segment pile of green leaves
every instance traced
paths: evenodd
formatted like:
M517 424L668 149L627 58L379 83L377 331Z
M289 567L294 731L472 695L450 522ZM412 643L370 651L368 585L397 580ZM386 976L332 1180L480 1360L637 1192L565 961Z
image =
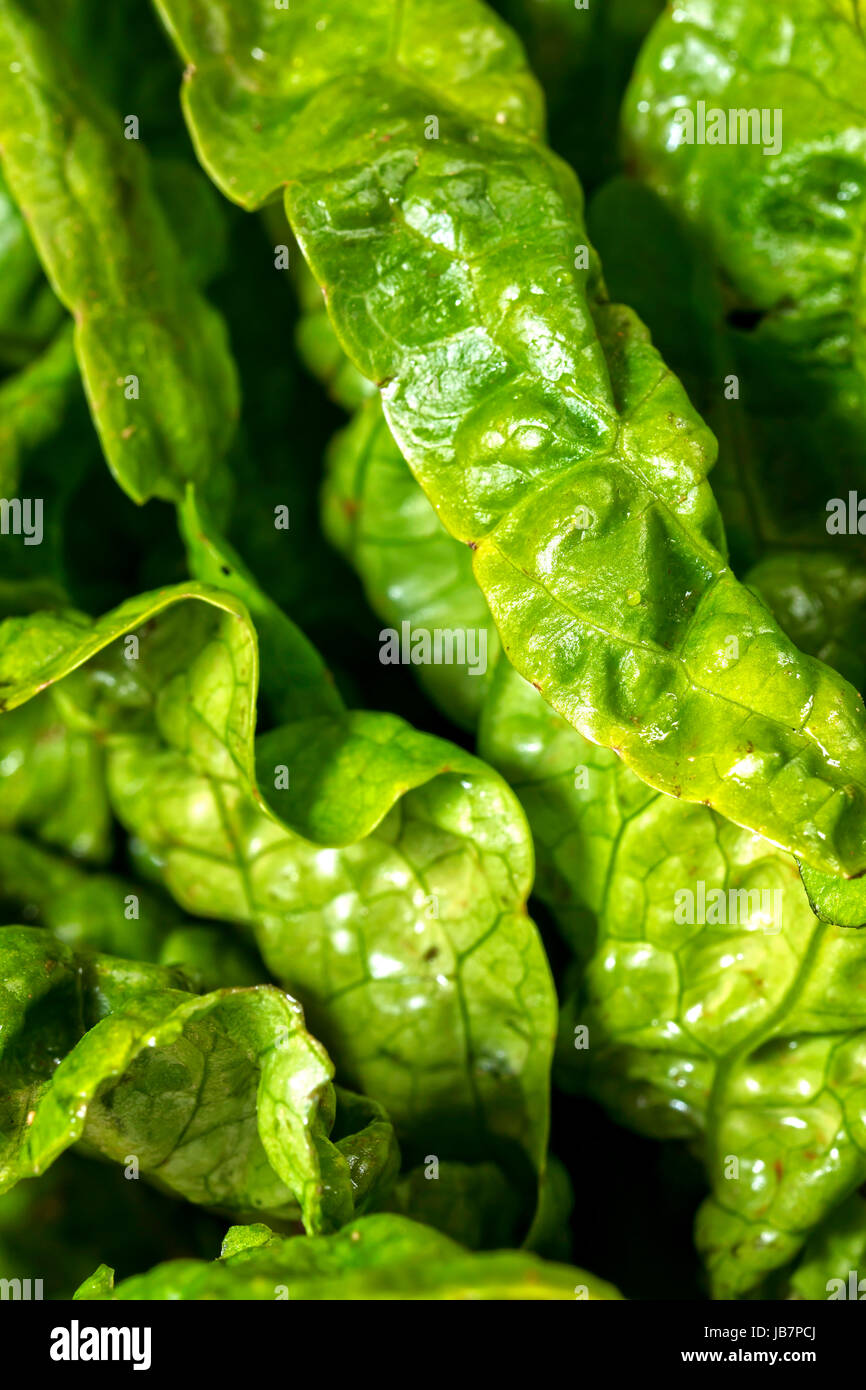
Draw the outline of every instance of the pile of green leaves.
M822 1298L866 1253L866 748L863 526L830 527L834 498L856 512L866 421L860 258L866 197L865 49L855 16L835 0L785 0L770 11L744 0L613 0L581 10L564 0L153 0L0 1L0 686L0 1276L82 1299L604 1299L653 1296ZM697 104L782 111L783 146L683 144L677 113ZM384 664L386 630L473 633L485 659Z

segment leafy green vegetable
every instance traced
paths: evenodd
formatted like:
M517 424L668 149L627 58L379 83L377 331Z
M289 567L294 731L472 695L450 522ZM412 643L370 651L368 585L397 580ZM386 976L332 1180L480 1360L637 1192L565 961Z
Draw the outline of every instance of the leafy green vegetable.
M579 1026L589 1028L592 1089L625 1122L658 1135L701 1136L709 1166L722 1169L698 1233L720 1296L753 1291L768 1274L789 1262L812 1228L822 1231L852 1183L863 1182L864 1169L847 1079L833 1074L843 1021L821 1019L828 1036L819 1040L834 1102L845 1119L834 1129L815 1102L816 1086L797 1076L804 1109L794 1117L778 1059L795 1046L787 1034L799 1028L785 1013L816 972L812 987L859 969L860 946L827 946L826 976L810 960L815 925L795 880L792 862L742 831L721 840L722 822L702 808L689 809L646 791L609 754L587 744L546 708L535 692L504 665L498 669L482 720L482 750L513 782L529 815L539 854L540 886L579 955L590 962ZM377 610L392 621L415 614L420 593L444 622L454 593L471 592L472 578L464 553L444 536L432 513L425 513L425 546L404 542L409 506L422 504L374 405L368 405L337 451L328 499L330 530L358 565ZM862 580L859 565L827 555L791 554L764 561L750 578L805 646L861 678ZM708 889L745 894L747 935L728 929L722 941L706 942L707 928L684 932L680 943L667 924L680 884L697 879ZM776 889L786 895L786 921L794 907L802 936L781 960L774 930L759 947L762 897ZM720 1040L702 1038L698 1021L706 1015L727 1028ZM446 589L418 581L427 573L456 576ZM857 1265L821 1261L822 1280ZM735 1097L743 1086L756 1093L745 1116ZM763 1048L771 1053L757 1080L753 1056ZM805 1133L786 1144L786 1125ZM774 1012L775 1033L760 1020ZM812 1143L816 1128L825 1141L823 1149ZM573 1040L564 1028L564 1056ZM591 913L601 915L598 937Z
M806 1237L866 1176L866 1154L859 1124L859 1062L865 1019L858 999L865 955L863 939L816 923L798 880L794 861L759 838L726 823L707 808L690 807L653 793L631 776L611 754L586 743L504 667L487 715L485 751L507 769L527 809L539 844L547 845L540 882L585 967L561 1030L562 1080L572 1075L625 1123L658 1138L694 1138L705 1157L713 1193L700 1218L698 1236L718 1297L742 1296L793 1259Z
M50 696L0 721L0 759L3 793L0 829L34 829L45 843L65 848L75 856L102 861L107 857L110 839L110 815L104 779L103 753L88 731L77 726L74 719L67 718L61 703Z
M741 0L610 0L582 8L567 0L154 0L0 0L0 489L0 1294L36 1277L49 1296L91 1299L591 1299L674 1290L687 1296L856 1299L863 1256L866 807L863 623L866 554L858 526L864 414L858 286L863 173L860 29L836 0L786 0L772 13ZM683 139L717 102L737 127L725 142ZM615 116L642 36L655 20L624 96L622 162ZM570 1267L573 1245L611 1284Z
M853 1020L864 1025L856 994L866 944L817 927L790 858L711 812L654 793L632 775L612 753L584 741L502 660L481 708L481 751L515 786L530 820L539 858L539 888L584 968L562 1029L563 1079L579 1083L625 1123L655 1136L698 1139L715 1189L700 1218L699 1235L719 1297L747 1294L792 1259L813 1228L816 1242L847 1192L865 1179L864 1151L855 1117L859 1081L835 1066ZM429 517L422 546L402 543L409 504L424 506L378 414L372 426L362 418L360 433L379 429L374 450L336 449L325 514L348 520L331 528L362 573L372 602L390 621L415 617L416 592L424 595L438 622L450 622L449 602L473 585L467 554ZM850 559L792 551L763 561L747 579L803 645L861 678L862 568ZM694 883L726 896L721 917L676 924L677 896ZM823 1065L824 1093L804 1062L800 1031L815 1033L810 1064ZM423 574L456 576L447 588L415 583ZM802 996L824 1001L804 1025ZM820 1266L824 1283L842 1267L824 1258ZM835 1106L840 1118L836 1126L826 1123Z
M0 291L0 361L4 367L23 367L49 343L59 323L61 315L60 307L42 277L41 268L19 208L10 195L5 182L0 174L0 268L2 272L2 287Z
M698 1237L718 1297L740 1296L761 1289L763 1280L792 1261L812 1230L822 1226L866 1175L866 1152L859 1124L860 1055L866 1022L859 998L866 946L862 937L815 923L791 858L704 808L690 807L648 791L607 752L581 741L518 677L502 668L488 709L482 745L518 788L539 843L549 846L541 877L562 923L585 965L561 1029L562 1078L574 1077L626 1123L657 1137L688 1137L700 1143L713 1191L699 1218Z
M107 779L114 810L157 866L167 888L186 911L249 927L270 970L299 996L347 1082L386 1104L410 1156L497 1160L522 1186L543 1164L547 1130L547 1081L555 1022L555 1001L542 948L524 907L533 865L525 819L504 784L477 760L386 715L310 713L309 647L283 617L283 645L284 718L294 695L292 676L298 670L297 717L252 743L257 677L256 639L244 607L226 591L189 585L133 601L93 625L60 614L8 620L0 629L0 687L10 708L59 680L64 692L77 669L90 660L79 698L80 718L90 718L108 755Z
M235 379L221 320L193 288L154 189L133 128L111 112L72 67L63 51L15 0L4 0L0 10L0 61L9 75L0 104L0 146L7 185L24 213L54 290L75 318L75 344L93 416L109 463L118 480L138 502L151 496L178 499L185 481L210 481L231 436L237 409Z
M490 14L475 3L431 4L347 4L318 28L318 8L302 1L286 13L213 0L208 28L194 22L200 10L180 0L158 5L188 66L184 105L201 160L228 197L252 209L285 190L286 212L316 277L327 290L329 314L353 363L380 387L390 429L448 529L474 549L474 569L511 660L582 733L618 752L649 784L689 800L707 803L785 845L825 872L849 876L866 869L863 831L866 721L860 697L833 673L795 651L759 600L736 582L725 563L721 523L704 478L716 454L713 440L629 311L607 304L596 259L575 254L585 240L579 189L572 175L537 142L538 102L520 54Z
M459 724L473 729L487 693L500 649L498 636L482 593L473 579L470 552L444 531L436 513L412 477L390 433L378 400L370 400L333 443L324 498L323 524L327 535L360 572L372 605L381 618L398 629L405 620L416 630L452 629L484 633L485 671L473 671L467 661L417 666L418 677L433 700Z
M352 1216L356 1185L362 1198L395 1171L398 1161L384 1113L368 1105L363 1134L335 1145L327 1138L335 1119L334 1071L322 1047L305 1031L301 1007L272 985L195 996L179 989L176 971L99 956L78 958L40 929L0 927L0 951L4 966L3 1054L5 1143L0 1170L0 1192L44 1171L70 1144L134 1167L163 1188L200 1204L245 1215L265 1212L289 1222L300 1214L309 1232L332 1229ZM348 1149L359 1142L361 1182L353 1184ZM371 1176L371 1143L382 1175Z
M78 1290L76 1299L270 1299L313 1300L396 1299L458 1300L617 1299L619 1295L611 1286L576 1269L544 1262L530 1255L511 1253L471 1255L449 1238L399 1216L382 1215L363 1218L333 1237L286 1240L272 1234L266 1226L234 1228L228 1232L221 1258L211 1264L190 1260L164 1265L114 1287L113 1272L102 1266Z
M689 1137L701 1141L715 1192L700 1220L699 1233L718 1297L746 1294L792 1259L812 1229L822 1230L844 1196L866 1178L866 1152L858 1126L859 1072L847 1062L866 1022L857 1000L866 942L815 924L791 858L705 809L652 793L609 752L582 739L505 663L499 663L481 720L481 752L511 780L530 819L538 854L538 886L585 967L584 982L562 1028L565 1074L581 1061L581 1083L627 1125L658 1137ZM754 570L751 579L803 638L834 642L838 657L856 662L845 628L858 632L859 573L824 556L781 557ZM722 926L673 923L678 893L700 881L711 892L739 893L746 919ZM389 535L394 518L370 472L358 510ZM774 891L783 895L780 932L761 916ZM822 1281L855 1266L822 1261ZM588 1051L575 1051L575 1027L588 1027Z
M752 558L770 546L797 544L827 548L841 566L863 551L857 492L866 427L861 327L857 311L859 252L863 230L864 148L856 111L861 103L863 55L859 32L844 11L823 0L791 0L766 24L745 4L716 0L708 5L685 4L659 23L641 56L624 110L631 168L660 199L680 253L687 238L701 250L705 301L713 305L681 346L690 354L699 335L720 345L709 418L722 429L721 497L732 512L746 512L753 531ZM866 920L862 884L842 885L806 857L804 879L815 911L824 919L859 925ZM608 243L616 245L620 227L634 224L635 193L619 191L594 225L609 229ZM684 122L710 107L730 126L724 137L686 144ZM637 292L654 324L661 320L669 276L661 275ZM618 287L634 301L641 275L634 256L622 257ZM735 382L742 404L718 401L722 380ZM733 119L760 123L760 131L733 132ZM854 676L841 668L862 689L861 667Z
M708 283L717 282L726 320L729 369L738 374L750 454L759 462L749 482L762 527L777 541L862 548L862 538L830 532L829 503L858 484L866 429L862 324L857 307L866 186L862 88L866 65L856 13L829 0L784 0L768 14L742 0L686 0L660 20L642 51L625 104L624 120L630 169L657 193L688 236L707 252ZM724 112L724 137L686 143L688 116L697 116L699 100L707 113Z

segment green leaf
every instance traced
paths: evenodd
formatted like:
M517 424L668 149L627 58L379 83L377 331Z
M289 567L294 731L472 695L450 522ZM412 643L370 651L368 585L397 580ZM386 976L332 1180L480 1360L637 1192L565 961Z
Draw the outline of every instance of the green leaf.
M444 1235L399 1216L385 1214L361 1218L333 1237L284 1239L274 1235L263 1241L260 1226L251 1241L246 1227L239 1246L229 1231L226 1255L211 1264L192 1260L172 1262L113 1286L112 1273L103 1266L78 1290L78 1299L110 1298L118 1300L141 1299L356 1300L612 1300L621 1297L613 1287L581 1270L544 1262L531 1255L514 1253L470 1254Z
M709 332L719 351L718 369L693 400L710 408L710 422L721 434L719 501L731 500L761 542L863 549L863 536L828 534L830 502L857 487L866 437L866 383L858 302L866 188L866 145L863 138L864 49L847 13L827 0L784 0L768 14L753 6L718 0L689 0L661 18L642 51L623 110L628 167L660 200L681 254L669 253L667 276L646 275L645 247L658 242L659 217L646 220L647 200L615 196L604 217L610 238L593 217L606 267L608 245L623 242L622 270L610 280L618 295L643 282L644 294L628 301L646 313L654 335L673 322L668 291L689 281L681 248L689 243L703 263L701 296L716 292L716 321ZM684 143L675 127L696 114L701 101L707 114L724 111L725 143ZM759 112L772 124L755 138L729 139L729 114ZM739 402L721 399L728 372L739 379ZM692 350L706 355L706 329L695 324L705 343L691 332Z
M650 791L606 752L585 743L513 674L494 693L484 751L498 758L520 792L540 845L540 889L550 900L586 968L562 1018L560 1079L593 1095L620 1121L654 1137L698 1140L713 1192L700 1217L697 1236L718 1298L755 1294L768 1276L792 1261L808 1236L866 1177L866 1144L859 1118L866 1017L861 1001L865 949L862 937L817 923L797 877L795 861L757 836L729 824L706 808L685 805ZM718 925L698 904L725 896ZM695 907L691 922L677 913Z
M482 763L439 739L420 734L389 714L310 715L303 699L298 718L253 743L257 673L256 638L242 604L226 591L191 584L137 598L95 623L46 612L0 626L0 692L12 707L84 667L77 694L80 719L90 722L107 752L109 790L115 813L147 853L174 899L195 915L237 922L252 933L271 972L299 997L347 1083L385 1105L414 1162L426 1156L496 1161L529 1197L547 1145L549 1059L555 1027L555 1002L544 950L524 908L532 873L532 847L522 812L503 782ZM294 682L289 655L283 673L287 702ZM302 675L309 655L305 642L297 653Z
M513 1243L515 1230L520 1224L521 1204L514 1190L498 1167L490 1163L466 1164L453 1162L437 1165L434 1160L403 1175L389 1197L387 1209L445 1234L472 1250L501 1248Z
M813 911L823 921L849 927L866 927L866 879L840 880L801 864L801 875Z
M860 999L866 959L866 937L815 922L792 858L760 838L725 822L711 811L657 795L636 779L610 752L586 743L504 664L498 669L481 727L481 750L510 778L527 811L539 851L539 886L580 961L560 1029L560 1080L594 1095L620 1121L649 1135L695 1141L705 1161L712 1192L699 1215L697 1235L717 1297L753 1296L776 1286L814 1232L820 1232L866 1177L866 1144L860 1119L866 1013ZM764 561L748 580L779 605L781 625L800 624L805 638L821 644L835 633L856 632L857 582L849 589L841 576L857 572L791 554ZM825 622L813 623L801 604L804 574L816 574L815 602L824 605Z
M4 367L23 367L49 343L59 325L62 312L53 294L42 276L41 268L24 219L10 194L5 181L0 174L0 361Z
M114 1283L114 1270L105 1264L101 1264L81 1285L74 1295L74 1300L83 1300L82 1301L113 1298Z
M746 577L749 585L757 590L774 613L786 633L803 649L839 671L859 690L866 688L866 653L863 642L863 624L866 613L866 566L853 556L838 553L790 550L775 553L752 568Z
M703 1135L711 1124L706 1111L716 1103L727 1125L723 1099L706 1101L705 1095L725 1094L712 1078L732 1064L725 1050L703 1049L688 1018L705 1012L729 1023L742 1017L754 979L758 1003L770 1010L790 978L791 955L776 958L780 943L769 938L756 966L753 937L746 937L751 950L719 951L728 968L716 989L717 967L705 967L712 948L694 937L677 950L670 949L670 919L679 887L701 877L709 887L748 891L780 885L792 896L806 943L813 923L792 880L793 862L699 808L690 808L656 795L636 779L611 752L587 743L503 662L499 665L481 715L481 749L517 789L533 829L538 857L538 892L548 903L579 959L588 961L600 1024L575 1005L561 1031L566 1062L576 1027L590 1027L591 1089L620 1120L660 1136ZM376 610L394 621L413 613L415 565L423 571L426 554L394 540L404 532L408 504L418 495L385 430L344 484L338 467L327 502L333 530L360 570ZM749 583L773 606L783 627L817 655L830 656L855 677L861 671L862 568L848 558L791 552L767 559L750 574ZM720 1289L740 1291L761 1278L754 1247L775 1246L773 1263L784 1262L796 1248L796 1236L785 1228L791 1206L812 1226L835 1202L840 1187L828 1176L821 1191L813 1180L812 1163L783 1162L788 1186L752 1246L723 1231L716 1275ZM433 527L428 589L436 594L436 576L455 572L465 551ZM729 1199L728 1184L717 1183L722 1205L746 1208L768 1162L749 1155L749 1175ZM656 1056L657 1041L640 1033L640 1021L654 1017L673 1054ZM758 1148L765 1114L759 1114L740 1142ZM716 845L724 833L728 838L728 866ZM746 988L733 986L740 960ZM448 622L447 592L437 621ZM784 1154L781 1130L770 1146ZM677 980L690 992L677 1003ZM759 1028L759 1010L748 1019ZM688 962L697 960L692 982ZM773 1103L772 1077L766 1101ZM473 582L464 565L463 583Z
M31 831L45 844L65 850L77 858L103 863L110 855L112 834L103 749L64 704L64 698L48 691L47 696L0 718L0 831Z
M0 383L0 483L5 497L14 496L18 490L21 473L22 456L57 432L68 404L78 390L78 375L73 352L71 332L65 330L58 333L45 349L21 370Z
M429 28L430 8L414 3L402 17L400 30L394 29L394 0L376 0L366 8L357 0L351 0L321 28L317 28L320 15L312 4L296 4L287 13L261 2L242 7L224 0L202 6L195 0L156 0L156 7L183 58L201 57L202 65L187 90L187 111L192 115L197 152L211 176L233 200L246 207L270 202L283 180L281 136L291 129L293 117L315 101L319 85L339 73L352 88L370 89L366 73L385 59L393 70L396 58L413 81L435 84L452 105L488 121L501 116L521 129L540 130L543 117L541 93L525 66L520 46L506 25L473 0L442 0L438 7L439 25ZM317 65L294 82L283 61L299 40L314 47ZM268 124L259 131L254 123L267 108ZM355 112L354 131L364 130L359 110ZM328 124L339 122L342 114L332 111ZM213 20L212 27L201 24L203 13ZM307 163L309 151L303 150L300 157Z
M322 519L326 533L361 575L372 608L398 632L407 621L411 629L465 633L467 661L416 666L417 677L434 702L459 724L472 730L476 724L500 650L499 639L483 596L473 577L470 551L450 537L410 473L389 430L377 398L369 402L335 441L331 448Z
M631 313L606 303L596 258L576 270L575 247L586 243L579 188L571 173L539 144L536 92L512 36L473 0L348 3L320 30L318 6L301 0L288 12L215 0L203 11L184 0L160 0L159 7L188 66L184 103L200 159L228 197L252 209L285 192L288 218L321 286L340 340L357 368L380 386L390 428L448 530L474 548L474 570L512 662L581 733L615 750L648 784L691 801L707 804L779 842L825 872L851 877L866 867L866 716L856 691L785 640L763 604L736 581L726 565L720 519L705 480L716 444ZM726 655L730 636L737 637L739 656Z
M180 968L198 993L227 986L247 986L259 983L267 972L248 943L242 942L227 927L181 921L176 906L158 890L112 874L86 872L79 864L48 852L18 835L0 834L0 909L6 922L24 921L48 928L55 937L74 950L87 950Z
M714 1136L713 1124L736 1135L726 1149L749 1170L740 1184L716 1179L717 1200L708 1206L700 1230L722 1294L747 1290L795 1254L799 1241L830 1212L854 1174L862 1181L863 1165L857 1134L849 1132L843 1158L832 1132L839 1172L815 1173L822 1156L813 1147L789 1157L782 1123L768 1123L780 1084L771 1071L753 1115L738 1131L734 1100L727 1099L723 1077L748 1063L738 1055L742 1037L761 1040L761 1018L776 1011L779 1031L786 1027L782 1000L796 998L798 956L808 981L810 933L816 928L794 878L794 861L705 811L659 797L637 780L610 751L588 744L503 662L499 664L481 714L481 749L517 789L532 826L538 855L538 887L579 958L589 962L589 1005L579 995L562 1029L565 1062L579 1027L590 1028L590 1089L624 1122L660 1136ZM424 573L427 551L401 543L410 506L419 502L396 448L369 405L348 434L378 431L376 448L356 451L362 463L345 467L339 446L325 506L332 534L360 570L376 610L395 622L414 612L416 570ZM783 628L817 656L830 657L859 682L861 672L862 568L849 557L793 552L773 556L756 567L747 582L773 607ZM700 878L710 892L782 890L794 943L760 939L760 898L742 933L727 933L714 952L710 926L678 937L671 923L677 891ZM433 524L427 590L437 595L437 578L456 572L471 585L467 566L457 569L465 552ZM760 1226L753 1214L768 1169L779 1176L777 1199ZM731 1035L706 1046L696 1020L707 1014ZM733 1209L757 1224L754 1241L741 1240L737 1216L719 1217ZM793 1117L814 1137L809 1108ZM761 1139L767 1128L773 1160L762 1158ZM846 1084L838 1084L839 1103L850 1109ZM436 620L448 622L448 589ZM845 978L845 955L829 971Z
M0 6L0 62L9 76L0 99L0 143L6 180L25 217L54 290L75 319L75 346L95 424L114 476L137 502L152 496L179 500L186 482L212 483L233 431L237 409L236 382L222 321L195 289L153 189L150 173L136 138L125 138L123 119L104 106L49 35L12 0Z
M0 929L4 981L3 1016L4 1138L0 1185L4 1192L22 1178L39 1176L71 1144L78 1142L84 1151L135 1167L162 1188L201 1205L246 1215L264 1212L288 1222L300 1215L311 1233L332 1229L351 1217L356 1186L365 1204L383 1168L392 1175L397 1165L391 1132L382 1112L352 1110L364 1123L358 1152L353 1135L335 1146L327 1137L334 1124L336 1099L330 1081L334 1071L324 1050L305 1030L301 1006L273 986L220 990L199 997L172 986L178 975L161 967L123 962L107 957L77 957L42 930L8 927ZM359 1167L360 1182L353 1182L352 1163Z
M342 702L319 655L300 631L263 591L238 554L218 532L205 506L190 487L183 503L178 509L179 524L186 547L190 574L202 583L218 586L236 595L246 607L254 623L261 654L261 689L273 718L282 720L317 714L339 716L343 711ZM285 675L291 669L293 680L287 689Z
M860 1194L855 1194L834 1212L832 1217L812 1236L791 1279L787 1297L795 1299L814 1300L862 1298L864 1286L860 1275L866 1255L866 1203Z

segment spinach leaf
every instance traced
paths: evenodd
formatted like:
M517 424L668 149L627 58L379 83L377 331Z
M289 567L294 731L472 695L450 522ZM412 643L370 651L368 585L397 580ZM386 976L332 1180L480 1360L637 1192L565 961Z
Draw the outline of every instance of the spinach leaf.
M474 758L387 715L310 713L309 648L298 633L291 665L282 665L288 714L295 668L299 673L297 718L253 741L258 658L255 635L243 605L226 591L191 583L132 601L94 624L53 613L8 620L0 629L0 687L9 707L28 701L40 687L79 681L76 706L106 749L109 793L115 813L142 846L174 899L195 915L236 922L252 934L272 974L298 995L346 1081L387 1106L410 1160L495 1160L530 1200L547 1144L549 1066L555 1025L555 1003L546 958L524 907L532 873L532 850L525 821L513 796L496 775ZM283 618L283 638L294 631Z
M730 369L736 374L749 453L759 462L748 484L764 533L776 541L862 550L862 537L831 531L829 504L860 484L866 424L862 327L857 306L866 188L863 87L866 59L856 13L829 0L786 0L769 11L729 0L689 1L661 18L641 53L623 111L629 167L662 201L669 217L703 254L706 285L716 287ZM715 377L716 419L724 413L721 372ZM608 214L622 225L623 199ZM704 112L700 131L689 128Z
M111 839L110 814L102 750L87 728L78 727L59 699L49 696L0 720L0 785L3 793L0 814L0 830L32 830L47 844L62 848L77 857L103 862L108 856Z
M646 1192L661 1213L691 1211L711 1293L723 1297L857 1297L849 1276L864 1253L863 960L866 914L866 717L862 708L865 551L857 522L864 421L857 275L862 234L862 44L854 20L831 0L786 0L770 14L740 0L686 0L657 19L625 100L625 168L617 168L614 109L657 0L613 0L581 10L567 0L294 0L116 0L0 0L0 384L0 1190L0 1262L5 1280L52 1261L51 1297L76 1287L85 1298L609 1298L617 1291L565 1265L576 1230L598 1268L633 1282L620 1234ZM388 631L472 634L464 659L387 663ZM762 140L687 143L681 121L700 102L718 102ZM648 1151L651 1171L616 1209L583 1221L571 1187L612 1192ZM330 451L319 527L316 473L337 402L353 414ZM786 122L778 153L763 150L762 107ZM452 723L486 760L425 732ZM534 878L550 958L526 909ZM128 1217L153 1225L144 1241L117 1236ZM213 1263L218 1220L236 1224ZM39 506L38 539L16 512ZM549 1115L553 1051L562 1094ZM846 497L841 536L825 518Z
M301 1007L274 986L220 990L199 997L177 987L183 978L162 967L73 953L44 931L30 928L0 927L0 955L3 961L3 1152L0 1164L0 1191L44 1171L70 1145L130 1166L166 1190L203 1205L248 1216L263 1212L287 1222L301 1217L311 1233L331 1229L351 1217L357 1193L360 1205L399 1166L392 1133L380 1108L353 1100L354 1118L363 1122L361 1134L331 1143L337 1101L330 1083L334 1071L323 1049L305 1030ZM349 1155L354 1149L361 1181L355 1185Z
M86 871L78 862L49 852L20 835L0 834L0 908L6 921L22 921L48 928L55 937L74 950L87 950L180 968L198 992L259 983L268 973L249 943L239 940L226 926L183 920L171 900L155 887L111 873Z
M397 631L407 621L411 630L451 630L482 634L486 663L483 672L467 659L447 664L423 664L414 668L429 697L460 725L474 729L500 653L499 639L484 597L473 577L470 551L445 532L435 511L415 481L390 433L378 400L372 398L333 442L323 497L323 526L328 537L358 571L375 612ZM482 651L481 636L475 649Z
M592 221L606 254L620 245L615 285L641 304L654 328L668 318L668 288L682 273L668 259L667 274L645 274L625 229L639 223L645 235L650 195L662 210L650 214L650 226L667 221L666 244L699 259L704 302L714 302L699 324L689 312L677 318L693 325L672 360L694 355L699 337L719 344L713 372L696 396L721 432L720 497L741 530L744 511L752 530L751 555L793 544L826 549L840 567L855 565L864 552L857 511L866 423L861 325L856 307L864 212L862 109L863 40L851 18L824 0L792 0L766 18L737 3L686 4L659 23L641 56L624 110L630 168L648 190L621 187L600 198L601 208ZM805 857L803 876L814 909L822 918L856 926L866 921L863 884L843 884ZM683 123L707 110L723 117L724 136L686 144ZM720 401L722 382L736 382L739 402ZM842 671L862 690L861 667ZM808 598L805 608L819 614L822 603Z
M866 1146L860 1133L858 1056L866 1022L858 997L866 944L862 936L815 922L791 857L711 812L652 793L609 753L582 740L506 667L500 669L482 729L482 746L518 789L540 846L540 882L581 962L561 1027L559 1080L593 1094L622 1122L654 1137L691 1139L704 1157L712 1192L698 1217L697 1236L717 1297L755 1295L783 1276L813 1231L819 1232L866 1177Z
M54 296L42 276L40 264L19 208L10 194L5 181L0 173L0 365L6 369L26 366L43 348L47 347L59 325L62 312Z
M390 622L437 626L468 620L486 633L488 649L496 653L497 645L490 618L474 580L467 550L447 536L410 474L375 401L370 401L334 444L324 496L324 523L327 533L360 572L373 609ZM864 685L864 668L858 633L862 630L866 572L855 557L827 552L790 550L775 552L750 571L748 583L774 612L783 616L783 628L802 648L839 670L859 689ZM434 700L459 722L473 728L486 708L482 729L485 756L515 783L535 834L541 893L554 904L558 921L565 922L576 911L572 887L550 860L550 847L562 839L559 857L564 860L574 849L563 829L562 807L522 787L508 743L511 737L519 749L524 735L518 718L509 722L497 698L490 699L491 670L483 683L473 681L466 670L458 667L420 668L419 675ZM866 923L866 898L860 880L844 881L803 866L802 873L812 907L823 920L856 927ZM557 764L557 721L552 721L542 741L551 771ZM511 698L534 714L534 701L512 680ZM570 767L574 744L566 739L566 776L583 775L585 766ZM504 673L498 678L500 688L510 683ZM325 360L332 365L336 359L332 350Z
M16 0L4 0L0 10L0 60L9 76L0 99L0 139L6 183L25 217L55 292L75 318L75 347L92 412L108 462L118 481L137 502L151 496L178 499L187 480L215 486L220 460L230 440L237 411L235 376L221 319L195 289L155 191L149 169L132 132L78 73L56 40Z
M796 1257L804 1242L819 1243L850 1191L866 1178L866 1151L856 1122L858 1077L839 1062L855 1028L866 1025L856 994L866 942L814 922L792 858L711 812L652 792L612 752L585 741L506 661L499 662L480 711L480 748L517 790L533 830L538 858L537 892L548 903L580 963L561 1030L560 1080L592 1094L621 1122L659 1138L687 1138L700 1144L714 1192L700 1215L698 1235L718 1297L739 1296L772 1286L800 1288L813 1256ZM428 546L398 543L417 489L381 421L379 443L356 468L339 445L325 505L378 610L395 621L415 613L416 593L430 593L439 622L447 623L451 594L474 583L466 552L428 521L430 575L460 575L448 588L414 585L415 570L428 564ZM827 554L788 552L763 560L748 576L748 584L773 606L785 630L860 680L864 589L859 563ZM678 895L701 883L705 897L720 892L742 912L728 925L675 922ZM818 1263L822 1285L855 1267L840 1252L835 1263L824 1253Z
M523 1253L470 1254L449 1238L400 1216L381 1214L357 1220L335 1236L285 1240L263 1225L232 1228L227 1234L220 1259L210 1264L192 1260L172 1262L114 1285L112 1271L102 1266L79 1288L76 1299L278 1299L305 1300L397 1299L454 1300L617 1299L621 1296L610 1285L578 1269L547 1263Z
M213 23L199 24L200 5L164 0L158 6L188 66L184 103L200 159L229 198L253 209L285 192L287 215L327 299L337 333L354 364L379 386L391 430L447 528L474 549L474 569L510 659L581 732L616 751L649 785L703 803L776 840L828 874L851 876L866 868L863 830L866 747L863 702L844 681L795 649L760 601L734 579L725 561L721 523L705 480L716 444L631 312L607 303L595 255L575 256L586 240L579 187L570 172L538 143L538 96L510 33L475 1L345 4L318 29L318 8L302 0L288 12L215 0L204 8Z

